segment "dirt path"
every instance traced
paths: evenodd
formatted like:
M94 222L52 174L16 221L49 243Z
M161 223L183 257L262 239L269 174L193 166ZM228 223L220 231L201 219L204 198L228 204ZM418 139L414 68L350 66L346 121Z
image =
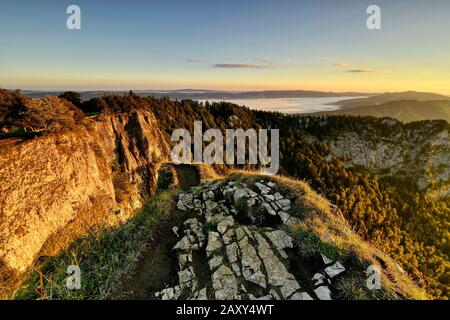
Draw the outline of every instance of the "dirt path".
M181 226L186 214L174 209L150 232L149 238L149 242L128 276L123 281L118 292L114 294L114 298L139 300L150 299L154 299L154 293L161 289L164 283L171 283L177 281L177 272L176 267L178 262L172 251L173 246L177 243L177 238L172 230L173 226Z
M121 286L118 298L125 299L155 299L154 293L162 289L165 283L175 284L178 279L177 274L177 268L178 262L177 257L173 254L172 249L178 241L172 229L175 225L181 229L184 220L187 219L186 214L173 208L173 210L152 230L149 242L146 248L137 262L131 273L125 280ZM181 164L179 165L174 165L179 181L181 189L187 190L200 184L200 173L197 167L193 165Z

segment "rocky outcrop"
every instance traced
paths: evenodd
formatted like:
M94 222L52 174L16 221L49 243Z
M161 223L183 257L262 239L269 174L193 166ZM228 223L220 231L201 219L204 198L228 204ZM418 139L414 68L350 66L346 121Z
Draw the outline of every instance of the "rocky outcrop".
M279 299L309 300L316 299L328 300L333 297L329 285L334 278L345 272L345 268L340 262L334 261L323 255L320 262L322 266L307 278L301 277L294 269L299 265L296 261L296 244L285 229L300 222L299 218L294 216L291 211L291 201L276 190L276 182L260 180L251 187L244 183L231 181L226 183L222 181L204 184L200 191L195 189L179 195L177 203L178 209L193 216L184 222L182 230L173 230L179 238L178 243L172 248L178 259L178 277L176 285L166 287L154 295L164 300L173 299L256 299L262 300ZM202 261L207 264L206 270L198 265Z
M368 128L360 133L352 132L344 132L334 136L329 136L325 141L329 146L332 154L343 160L348 167L358 166L363 167L381 176L402 176L415 182L420 190L425 190L431 195L441 197L450 195L450 147L449 130L445 129L437 131L433 126L424 124L420 129L411 130L406 128L391 131L382 136L374 135L374 131Z
M58 236L57 247L84 233L86 229L94 225L113 225L125 220L137 209L141 207L145 199L155 191L159 164L167 160L168 148L158 128L155 117L150 112L140 111L128 114L106 115L88 120L76 129L65 133L47 135L0 149L0 267L15 273L21 273L29 267L50 238Z

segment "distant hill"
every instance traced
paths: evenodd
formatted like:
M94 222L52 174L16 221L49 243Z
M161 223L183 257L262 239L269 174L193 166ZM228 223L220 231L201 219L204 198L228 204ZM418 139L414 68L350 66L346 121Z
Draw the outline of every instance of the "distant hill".
M315 113L312 115L340 115L363 116L386 117L394 118L404 122L410 122L424 120L430 120L443 119L450 123L450 99L446 100L428 101L414 101L410 100L404 101L393 101L376 105L370 105L348 108L344 108L340 110L327 112Z
M318 91L296 90L275 90L253 91L222 91L202 89L181 89L179 90L137 90L133 92L139 96L151 96L159 98L166 96L171 98L180 100L184 99L199 100L203 100L208 99L213 100L252 99L290 98L341 97L368 96L371 94L356 92L326 92ZM86 91L80 92L82 100L86 101L97 97L112 94L124 94L129 91ZM45 91L23 90L22 94L29 97L38 98L49 96L58 96L65 91Z
M367 98L360 98L344 100L335 103L343 108L342 109L361 107L365 106L374 105L378 105L393 101L409 100L420 101L443 100L450 100L450 97L438 94L432 93L409 91L405 92L393 93L385 93L371 96Z

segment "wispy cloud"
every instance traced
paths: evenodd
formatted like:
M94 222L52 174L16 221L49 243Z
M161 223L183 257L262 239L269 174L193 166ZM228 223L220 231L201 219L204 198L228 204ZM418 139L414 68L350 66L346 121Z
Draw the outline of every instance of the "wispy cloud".
M346 62L338 62L334 64L332 64L336 67L344 67L342 68L346 67L350 67L351 65L350 63Z
M189 63L199 63L204 61L200 59L199 59L186 59L185 61Z
M239 62L227 63L221 63L213 64L212 67L217 68L241 69L258 69L275 68L284 65L271 56L254 56L237 60ZM230 59L233 60L235 59Z
M347 72L352 73L371 73L376 72L376 70L370 69L349 69L351 70L347 70Z
M391 71L387 70L381 70L367 69L364 68L360 69L351 69L346 71L346 72L351 73L382 73L387 74L392 73Z
M333 66L345 69L347 69L343 72L350 73L386 73L386 74L391 73L393 72L386 70L380 70L369 68L361 67L363 68L353 68L349 69L354 65L348 62L340 61L341 62L334 63Z
M212 67L217 68L221 68L240 69L261 69L270 67L268 65L256 64L251 64L231 63L218 63L220 64L216 64L212 65Z
M277 66L282 65L271 56L257 56L253 59L260 61L265 64L269 66Z

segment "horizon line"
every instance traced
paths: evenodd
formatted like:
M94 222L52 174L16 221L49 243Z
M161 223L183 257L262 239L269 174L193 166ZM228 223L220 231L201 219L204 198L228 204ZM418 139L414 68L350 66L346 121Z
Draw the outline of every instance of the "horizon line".
M149 88L147 89L120 88L112 89L85 89L69 88L36 89L22 88L2 87L0 84L0 89L25 91L32 92L67 92L71 91L78 92L125 92L129 91L138 92L180 92L184 91L201 92L215 92L238 93L261 92L292 92L299 91L323 93L349 94L351 93L373 95L391 93L402 93L411 92L435 94L450 97L450 93L443 93L431 91L406 90L392 91L354 91L350 90L342 91L325 90L303 89L271 89L249 90L238 90L216 89L192 88L162 89Z

